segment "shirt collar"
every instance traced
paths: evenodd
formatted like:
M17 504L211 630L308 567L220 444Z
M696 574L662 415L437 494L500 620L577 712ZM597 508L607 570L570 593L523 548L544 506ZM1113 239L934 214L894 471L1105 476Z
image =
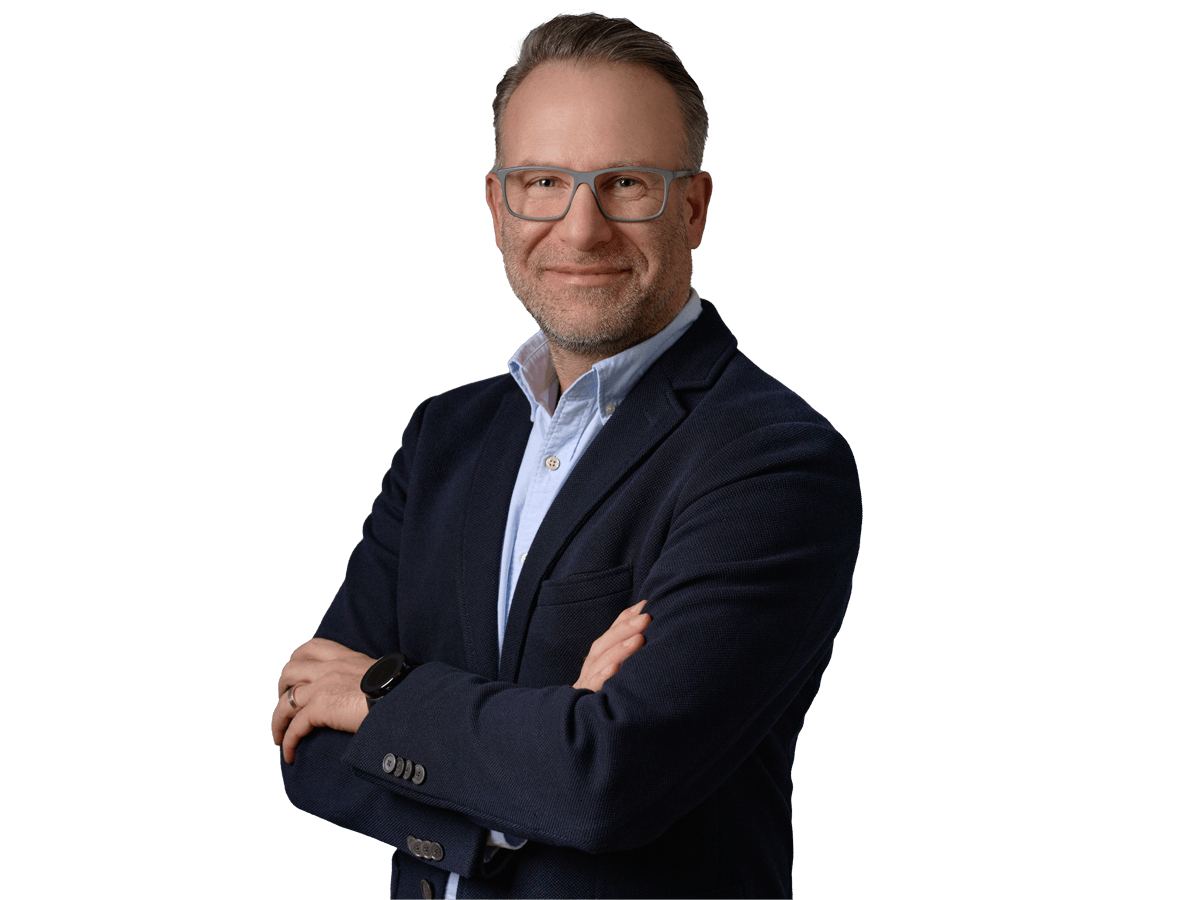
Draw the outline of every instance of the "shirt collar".
M682 334L701 313L701 299L693 289L687 303L669 324L650 338L613 356L599 361L586 373L572 384L562 399L581 399L591 397L600 413L602 422L606 422L644 373ZM511 375L525 394L531 405L531 420L535 417L539 406L552 417L559 386L547 338L540 330L515 352L508 362Z

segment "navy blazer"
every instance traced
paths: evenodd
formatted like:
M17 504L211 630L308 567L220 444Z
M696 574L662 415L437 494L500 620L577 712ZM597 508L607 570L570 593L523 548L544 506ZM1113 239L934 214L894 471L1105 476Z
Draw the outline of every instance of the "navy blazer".
M547 513L520 573L501 655L497 649L496 610L501 551L511 491L531 426L529 404L509 374L457 389L424 402L412 417L337 594L316 634L375 657L398 649L424 663L372 709L356 735L319 728L300 742L295 763L282 765L288 795L297 806L398 848L393 859L392 896L442 895L449 872L460 872L459 897L545 897L789 896L791 891L791 766L798 733L826 666L849 596L862 519L857 474L849 446L822 416L743 356L712 304L645 374L585 452ZM596 694L571 688L591 644L622 610L643 598L652 617L644 645ZM489 828L529 841L515 852L487 846Z

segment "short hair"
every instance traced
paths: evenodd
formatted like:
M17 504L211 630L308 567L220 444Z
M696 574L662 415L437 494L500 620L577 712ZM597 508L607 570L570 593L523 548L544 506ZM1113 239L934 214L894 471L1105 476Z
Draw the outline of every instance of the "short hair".
M493 106L497 166L501 161L501 128L505 111L513 93L534 68L545 62L563 61L587 64L602 63L625 63L649 67L662 76L675 91L683 118L685 135L684 166L698 171L701 167L708 126L708 119L700 89L688 73L669 43L658 35L644 30L625 18L609 18L596 13L560 15L534 28L523 41L517 61L505 74L498 84Z

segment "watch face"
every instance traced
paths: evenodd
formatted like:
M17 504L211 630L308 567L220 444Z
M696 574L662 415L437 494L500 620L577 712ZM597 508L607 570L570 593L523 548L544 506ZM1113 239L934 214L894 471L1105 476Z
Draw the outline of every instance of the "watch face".
M401 653L393 653L382 657L368 669L363 678L360 686L362 691L368 695L380 693L388 688L404 666L405 658Z

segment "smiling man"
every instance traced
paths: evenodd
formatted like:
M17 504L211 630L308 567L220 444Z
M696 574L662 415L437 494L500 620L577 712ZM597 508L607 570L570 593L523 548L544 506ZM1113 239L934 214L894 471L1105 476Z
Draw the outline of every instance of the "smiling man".
M700 167L707 124L702 95L667 43L627 21L592 15L559 17L531 31L495 98L496 165L486 177L486 196L510 284L540 329L509 361L509 373L429 399L417 408L350 560L346 578L315 634L282 669L273 724L289 796L297 806L394 846L392 896L539 897L787 896L791 891L791 768L796 738L819 684L849 597L861 521L857 477L849 447L822 416L747 360L715 310L691 288L691 252L701 244L713 181Z

